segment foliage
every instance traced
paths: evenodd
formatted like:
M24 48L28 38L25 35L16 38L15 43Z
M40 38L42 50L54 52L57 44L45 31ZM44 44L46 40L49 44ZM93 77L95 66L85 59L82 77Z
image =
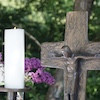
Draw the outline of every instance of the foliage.
M87 100L99 100L100 98L100 72L98 71L89 71L88 74L87 85L87 89L86 87L87 91L86 89L87 93Z
M100 22L100 10L99 12L100 8L100 1L98 0L94 0L94 4L92 8L92 11L89 22L89 39L93 41L100 41L100 26L99 28Z
M73 0L4 0L0 0L0 49L1 49L0 51L2 51L3 41L2 36L3 38L4 29L7 28L12 28L16 25L23 28L29 33L37 39L40 43L44 42L57 41L61 41L64 39L65 23L66 18L66 13L73 10ZM93 41L100 41L100 27L99 29L100 22L99 18L100 14L100 2L99 0L95 0L94 5L92 8L92 13L90 17L89 24L89 39ZM100 87L99 82L100 84L100 80L97 78L96 77L100 75L100 72L92 72L92 70L89 74L90 77L88 78L87 91L87 96L88 100L97 100L99 99L94 99L96 95L97 97L95 98L100 98L100 93L98 92ZM47 92L48 86L44 84L40 84L42 85L37 85L33 86L33 88L31 92L27 93L25 98L28 98L25 100L44 100L46 92ZM26 57L40 57L40 49L33 40L26 36ZM96 81L99 84L95 84ZM95 89L95 95L93 94L94 92ZM93 73L94 77L90 75L92 75Z

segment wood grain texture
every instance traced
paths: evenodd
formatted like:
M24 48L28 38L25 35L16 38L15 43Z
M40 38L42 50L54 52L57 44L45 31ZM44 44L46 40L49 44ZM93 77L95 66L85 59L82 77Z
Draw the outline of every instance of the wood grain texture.
M66 23L65 38L65 44L69 46L72 51L73 52L77 52L84 46L88 43L88 12L83 12L85 11L81 12L83 11L79 12L81 11L74 11L76 12L71 12L67 13Z
M100 58L98 59L90 60L86 60L83 64L82 66L86 68L87 72L89 70L100 70Z
M64 42L56 42L52 43L54 42L50 43L47 42L42 44L41 53L41 64L45 67L49 67L53 68L58 67L60 68L62 66L60 62L60 66L59 64L59 60L53 59L51 58L53 57L50 58L52 52L58 50L56 51L60 51L62 46L64 45Z
M85 45L87 46L83 47L83 52L85 53L94 55L95 54L100 54L100 42L91 42L87 44Z
M52 58L48 58L45 60L46 59L42 59L42 63L41 61L42 66L51 68L55 68L64 69L65 64L66 66L65 59L61 59L60 57L60 59Z
M79 74L78 85L79 83L78 88L77 94L78 92L77 97L75 100L86 100L85 96L86 98L86 86L87 72L86 68L87 67L83 66L82 60L80 63Z
M83 11L84 12L76 11L74 12L69 12L67 15L66 25L65 36L65 44L69 46L74 54L76 53L80 53L81 49L87 44L88 44L88 13ZM85 90L86 74L86 72L85 74L82 68L81 70L81 66L76 66L78 65L76 64L73 65L77 65L72 67L76 67L75 68L79 67L80 70L77 70L77 73L79 77L77 77L77 78L74 85L75 85L74 90L74 94L72 95L75 95L71 97L74 97L70 99L75 100L85 100L85 91L82 90ZM65 100L67 100L66 96L64 99ZM81 78L80 75L80 71L81 73ZM67 88L66 85L65 88ZM81 84L78 83L80 82ZM79 97L81 96L82 98Z

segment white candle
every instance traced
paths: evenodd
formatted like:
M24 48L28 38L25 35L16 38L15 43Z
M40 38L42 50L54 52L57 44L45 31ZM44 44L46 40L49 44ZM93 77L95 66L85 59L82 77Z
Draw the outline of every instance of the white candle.
M22 29L6 29L5 32L5 37L4 41L5 40L4 55L4 61L5 77L5 88L9 88L18 89L24 88L24 30Z

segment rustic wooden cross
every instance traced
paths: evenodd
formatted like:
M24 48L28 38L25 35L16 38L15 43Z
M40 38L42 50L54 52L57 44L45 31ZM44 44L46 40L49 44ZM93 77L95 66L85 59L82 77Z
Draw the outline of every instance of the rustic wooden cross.
M75 12L71 12L67 13L66 27L65 32L65 40L61 42L48 43L44 43L42 44L41 57L41 62L43 66L53 68L57 68L64 69L64 100L85 100L86 83L87 71L90 70L100 70L100 58L95 56L99 54L100 54L100 42L95 43L93 42L88 41L88 12L82 11L73 11ZM64 46L65 45L69 46L69 47L74 55L74 57L62 58L64 57L52 57L52 52L56 51L60 52L62 47ZM71 79L70 76L70 70L68 73L68 68L72 68ZM68 60L69 58L69 62Z

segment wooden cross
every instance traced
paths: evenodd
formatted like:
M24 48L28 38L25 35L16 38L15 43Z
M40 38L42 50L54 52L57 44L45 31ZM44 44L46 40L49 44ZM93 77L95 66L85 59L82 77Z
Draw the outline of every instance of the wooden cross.
M96 43L88 41L88 12L82 11L73 11L75 12L71 12L67 13L66 27L65 32L65 37L64 41L60 42L48 43L44 43L42 44L41 57L41 62L43 66L53 68L57 68L64 69L64 100L85 100L86 83L87 71L90 70L100 70L100 58L95 56L100 54L100 43L98 42ZM59 56L59 52L61 52L61 48L65 45L69 46L69 47L74 55L74 57L67 57L69 58L64 57L53 57L57 54L55 53L53 55L53 52L58 51L58 53L57 55ZM71 79L70 76L70 70L68 73L68 68L71 69L72 67L71 74Z

